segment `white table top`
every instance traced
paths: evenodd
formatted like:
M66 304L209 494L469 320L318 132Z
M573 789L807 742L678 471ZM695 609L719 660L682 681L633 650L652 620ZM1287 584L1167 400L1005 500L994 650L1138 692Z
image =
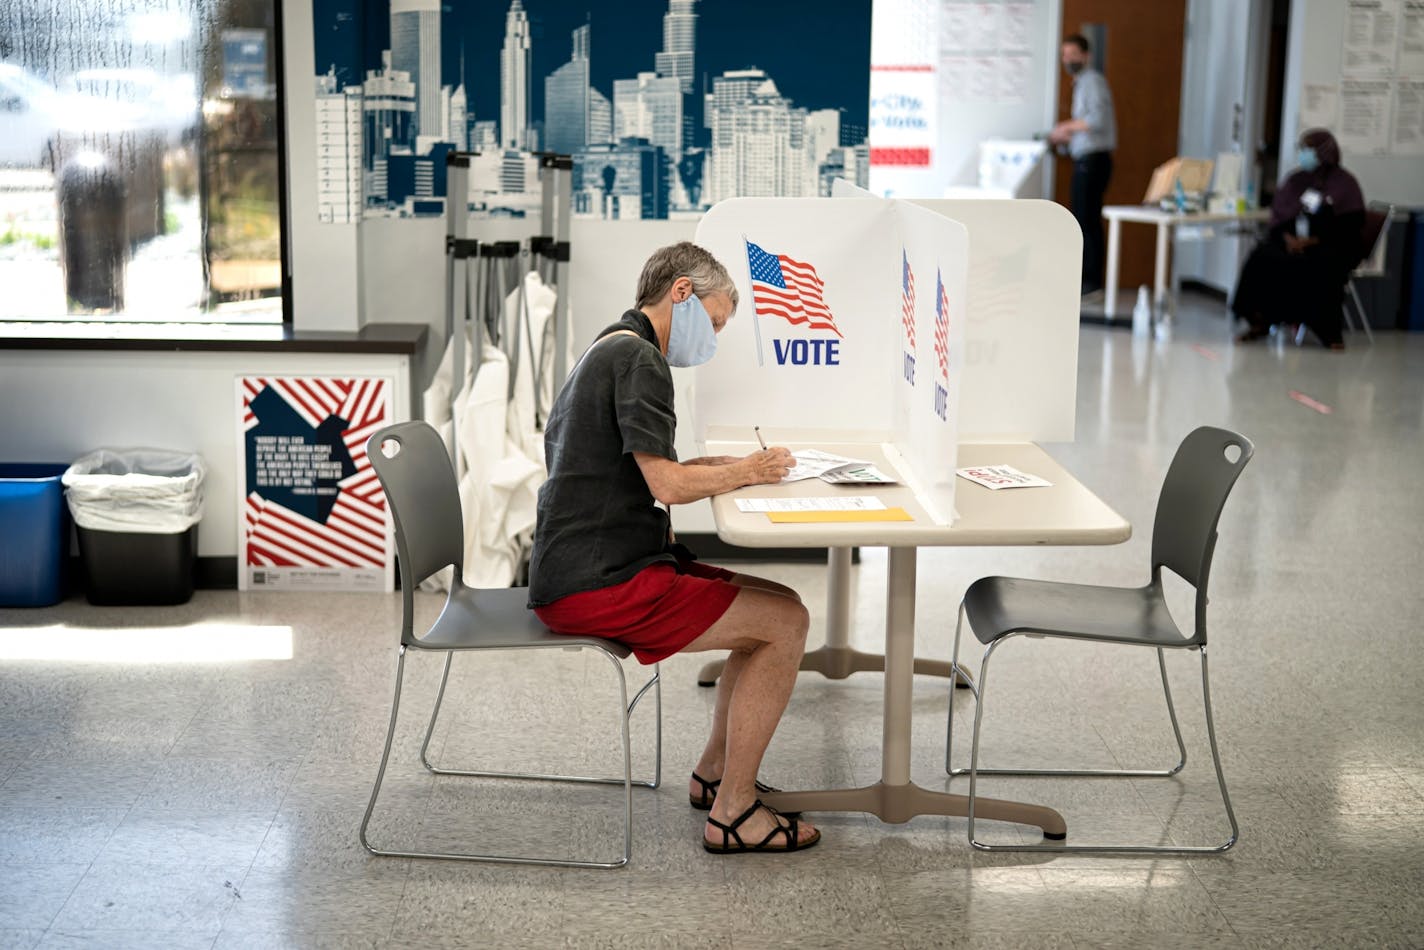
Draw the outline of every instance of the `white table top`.
M1166 211L1152 205L1120 205L1103 207L1102 214L1104 218L1155 224L1192 224L1227 221L1260 221L1269 219L1270 213L1269 209L1254 209L1243 212L1222 212L1200 211L1184 213L1173 211Z
M959 516L952 525L936 524L908 485L832 485L815 478L787 484L752 486L712 498L712 508L718 534L725 542L748 547L941 546L1091 545L1120 543L1131 537L1131 525L1088 490L1038 446L1031 443L960 444L957 467L1006 464L1054 483L1049 487L992 490L958 478L954 502ZM877 496L889 507L902 507L915 520L907 522L867 522L775 524L763 513L743 513L736 508L737 498L821 497L840 495ZM900 477L880 443L832 442L818 440L812 443L778 442L791 449L814 448L871 463ZM758 448L755 442L707 441L708 455L743 455Z

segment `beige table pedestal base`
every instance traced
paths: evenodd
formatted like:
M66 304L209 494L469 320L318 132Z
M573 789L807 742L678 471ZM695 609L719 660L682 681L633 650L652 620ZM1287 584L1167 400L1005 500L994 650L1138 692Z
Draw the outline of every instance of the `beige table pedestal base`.
M849 646L851 548L833 548L828 553L826 644L805 654L798 669L804 672L816 672L832 680L844 679L856 671L884 672L886 658L881 654L868 653ZM913 673L948 678L951 672L951 661L945 661L915 658ZM697 677L698 686L714 686L726 661L718 660L704 665ZM957 688L971 688L972 680L967 671L961 669Z
M914 784L890 785L882 781L863 788L807 791L793 791L762 795L766 804L783 811L856 811L870 813L889 823L903 823L919 815L968 817L968 796L932 791ZM1047 838L1060 840L1066 837L1066 824L1060 813L1043 806L979 797L975 801L975 820L996 820L1040 827Z
M832 680L844 679L856 672L884 672L886 658L881 654L869 653L849 647L826 645L805 653L799 667L801 671L817 672ZM948 678L951 672L951 661L915 658L913 673ZM699 673L697 680L699 686L708 687L714 686L725 663L724 659L706 663ZM971 682L968 672L961 668L957 688L970 688Z

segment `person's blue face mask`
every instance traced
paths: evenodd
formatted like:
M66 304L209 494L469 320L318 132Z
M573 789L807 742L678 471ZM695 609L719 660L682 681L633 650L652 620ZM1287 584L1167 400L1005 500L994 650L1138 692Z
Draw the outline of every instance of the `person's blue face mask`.
M667 355L668 364L675 367L691 367L700 365L710 360L716 352L717 340L711 316L697 296L693 294L683 301L673 304Z
M1300 168L1308 172L1316 170L1320 166L1319 158L1315 149L1307 146L1302 146L1298 149L1297 158L1297 163Z

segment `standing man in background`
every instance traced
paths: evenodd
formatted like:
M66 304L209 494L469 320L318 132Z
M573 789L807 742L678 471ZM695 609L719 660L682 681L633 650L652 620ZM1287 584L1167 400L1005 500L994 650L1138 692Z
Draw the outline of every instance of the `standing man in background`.
M1101 290L1104 259L1102 213L1104 194L1112 173L1112 152L1116 145L1116 125L1111 94L1104 76L1090 65L1090 44L1084 36L1075 33L1064 40L1061 49L1061 63L1074 81L1070 118L1056 124L1048 136L1061 155L1066 151L1073 161L1071 192L1072 211L1083 233L1082 294L1087 295Z

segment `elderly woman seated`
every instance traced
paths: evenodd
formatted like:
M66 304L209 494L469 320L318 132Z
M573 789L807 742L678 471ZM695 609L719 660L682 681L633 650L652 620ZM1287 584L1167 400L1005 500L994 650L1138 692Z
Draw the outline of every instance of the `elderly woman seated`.
M1356 178L1340 166L1340 150L1332 134L1321 128L1303 133L1297 155L1299 168L1282 183L1273 200L1268 234L1252 253L1241 271L1232 305L1233 313L1250 325L1236 340L1244 344L1266 336L1274 324L1306 325L1326 347L1342 350L1342 304L1345 282L1363 257L1364 198Z

